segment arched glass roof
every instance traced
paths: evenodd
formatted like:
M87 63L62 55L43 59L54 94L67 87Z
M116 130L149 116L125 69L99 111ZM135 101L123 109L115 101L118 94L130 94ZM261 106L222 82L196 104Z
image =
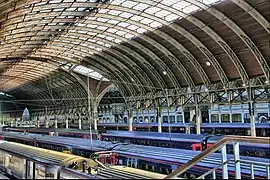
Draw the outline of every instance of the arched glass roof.
M232 88L238 84L248 86L254 77L262 77L262 82L269 83L269 66L266 40L269 34L269 20L266 18L270 11L265 9L270 2L265 0L255 1L247 0L243 1L233 0L49 0L45 1L37 0L9 0L0 2L0 90L4 92L8 89L12 89L28 82L37 80L62 67L68 65L69 70L100 80L110 81L116 84L121 91L129 96L133 96L137 94L154 93L159 90L172 88L179 89L187 87L193 91L198 86L203 86L205 91L218 88L223 89Z

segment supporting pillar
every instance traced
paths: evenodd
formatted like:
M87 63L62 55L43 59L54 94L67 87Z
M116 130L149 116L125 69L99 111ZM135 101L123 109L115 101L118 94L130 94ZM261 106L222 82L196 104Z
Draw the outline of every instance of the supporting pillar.
M197 134L201 134L201 128L202 116L201 111L198 106L197 104L196 109L196 132Z
M65 115L66 119L66 129L70 128L67 126L69 126L68 122L69 124L68 119L68 115Z
M241 179L241 174L240 163L240 159L239 150L240 152L239 147L239 142L234 142L233 144L234 152L234 156L235 172L235 179Z
M55 116L55 129L59 128L58 127L58 123L57 125L58 121L57 123L57 118Z
M133 123L132 111L131 108L128 112L128 129L129 131L133 131L132 123Z
M79 115L79 120L78 121L79 125L79 129L82 129L81 125L82 123L81 119L81 115Z
M221 157L222 163L222 175L223 179L228 179L228 171L227 156L227 152L226 145L224 145L221 149L221 153L222 159Z
M231 124L232 122L232 105L230 103L229 108L229 120Z
M161 123L162 125L161 121L162 121L160 114L158 117L158 132L161 133L162 131L162 126Z
M97 127L98 111L98 106L97 105L95 101L93 109L94 113L93 111L94 119L94 123L93 121L94 125L94 129L96 132L98 128Z
M251 134L251 136L256 137L256 129L255 124L254 109L254 104L251 100L251 102L249 102L249 106L250 118Z

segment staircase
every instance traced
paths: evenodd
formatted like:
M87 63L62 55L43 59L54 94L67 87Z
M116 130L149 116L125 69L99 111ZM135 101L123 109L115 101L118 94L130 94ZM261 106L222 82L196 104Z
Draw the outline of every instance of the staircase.
M240 149L240 143L246 143L263 144L270 145L270 138L262 137L237 136L236 136L225 136L212 146L213 147L208 148L201 153L196 156L185 164L176 169L174 172L165 177L165 179L169 179L180 178L177 176L180 176L188 170L193 167L198 163L199 163L207 157L217 151L220 151L221 157L221 161L219 165L208 171L204 173L196 179L217 179L216 174L217 170L222 172L222 179L228 179L233 177L229 177L228 168L228 164L233 165L234 171L235 179L241 179L242 175L241 174L241 165L249 165L250 175L249 179L254 179L254 171L259 168L264 170L266 179L270 179L270 165L269 160L270 162L270 157L266 157L269 159L268 163L256 161L241 160L239 155ZM226 145L229 143L233 143L234 159L227 159L227 152Z

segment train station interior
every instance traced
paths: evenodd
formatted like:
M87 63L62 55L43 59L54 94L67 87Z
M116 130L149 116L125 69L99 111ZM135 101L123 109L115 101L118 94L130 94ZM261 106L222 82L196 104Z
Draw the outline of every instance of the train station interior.
M270 40L270 0L0 0L0 179L167 179L270 179Z

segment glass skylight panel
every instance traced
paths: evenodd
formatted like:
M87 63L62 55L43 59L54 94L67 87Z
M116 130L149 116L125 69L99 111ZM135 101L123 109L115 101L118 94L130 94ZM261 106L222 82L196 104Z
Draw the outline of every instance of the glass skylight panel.
M174 4L180 0L164 0L160 3L167 5L168 6L172 6L170 5Z
M171 6L173 7L173 8L181 10L180 9L186 8L185 7L190 5L190 3L183 1L181 1Z
M86 47L88 46L88 45L84 43L79 44Z
M190 6L184 8L183 11L183 12L188 14L189 13L193 12L199 9L200 8L194 5L190 5Z
M102 51L102 49L97 47L98 48L94 48L98 51Z
M89 38L88 41L90 42L94 42L92 43L96 42L96 40Z
M125 28L126 27L130 25L129 23L121 22L118 24L117 25Z
M122 6L126 7L131 8L139 3L137 2L135 2L133 1L128 0L124 2L123 1Z
M108 36L105 38L110 41L113 41L115 38Z
M128 29L135 30L139 28L139 27L135 25L131 25L127 27Z
M132 19L130 20L138 21L142 20L144 17L136 15L135 15L129 19Z
M125 1L126 0L112 0L111 4L115 5L119 5Z
M151 24L149 23L153 22L153 20L146 18L145 18L139 22L142 22L140 23L147 24Z
M160 17L161 18L166 16L170 14L171 12L164 10L160 10L162 11L159 11L154 15Z
M108 48L112 46L109 44L105 44L105 47L109 47Z
M108 28L110 29L105 30L111 33L114 33L118 31L119 30L112 28Z
M220 0L203 0L203 4L204 3L208 5L218 2Z
M120 36L121 36L127 33L123 31L119 31L115 33Z
M94 29L99 25L88 24L87 23L87 27L89 27Z
M97 37L103 38L107 37L105 35L101 34L97 34Z
M97 41L97 44L104 46L104 42L100 41Z
M86 34L93 36L97 35L98 34L93 32L89 32Z
M79 39L84 41L88 39L85 37L79 37Z
M118 15L122 13L122 11L115 10L111 10L107 13L113 15Z
M86 26L86 24L78 23L77 26L82 27Z
M78 33L85 34L87 33L87 31L83 31L79 30Z
M97 21L104 22L106 22L110 19L104 18L97 18Z
M125 38L128 38L129 39L134 37L136 35L128 34L129 33L125 34Z
M88 75L90 76L92 76L90 77L101 79L102 77L103 76L99 73L97 72L93 72Z
M121 16L119 17L129 18L133 16L134 14L129 13L125 12L124 12L118 16Z
M115 42L119 44L120 42L121 44L122 40L116 39L115 38Z
M93 49L95 49L95 46L89 45L88 44L88 48Z
M96 20L97 18L98 17L90 16L89 15L88 20Z
M162 26L162 24L158 22L155 21L151 23L150 26L154 28L158 28L156 27Z
M120 22L121 21L110 19L112 20L110 20L106 23L115 24L116 24Z
M149 5L142 3L140 3L138 4L132 8L140 11L142 11L149 7Z
M166 22L167 21L172 21L179 18L181 16L179 16L175 14L171 14L165 17Z
M76 39L79 37L71 35L68 37Z
M84 75L87 75L91 73L92 71L93 73L93 70L84 66L78 65L80 66L76 66L73 70L74 71Z
M96 28L103 31L107 29L108 27L103 26L99 26Z
M75 8L67 8L66 11L75 11L77 9Z
M159 7L152 7L147 9L146 8L145 12L150 14L154 14L162 9L158 8Z
M99 13L103 13L104 14L108 12L110 10L108 9L101 9L100 8Z
M143 28L139 28L138 30L137 28L137 32L141 34L147 31L147 30Z

